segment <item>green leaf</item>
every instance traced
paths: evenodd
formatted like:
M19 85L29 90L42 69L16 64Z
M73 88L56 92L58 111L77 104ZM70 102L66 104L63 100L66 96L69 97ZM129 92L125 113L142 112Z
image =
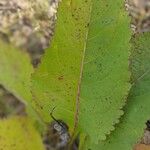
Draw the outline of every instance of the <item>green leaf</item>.
M102 142L98 145L94 145L88 146L85 148L86 150L91 147L94 150L132 150L134 145L139 141L143 134L143 132L145 127L145 123L149 118L150 120L150 107L149 109L150 103L150 72L150 46L149 41L150 37L150 33L144 33L146 34L139 35L135 37L132 41L133 46L132 48L133 50L131 60L131 66L133 77L133 86L128 99L128 103L124 109L125 113L125 114L121 120L121 124L117 125L116 129L109 137L106 141Z
M131 35L129 27L129 21L124 9L123 1L115 0L115 4L113 0L88 0L84 1L80 0L63 0L58 11L58 17L55 35L53 39L51 48L49 48L43 58L42 63L33 75L33 92L35 107L44 119L46 121L50 120L49 112L55 107L56 107L53 115L58 119L64 120L69 126L72 132L77 129L77 131L83 132L91 137L93 141L97 142L106 138L105 135L110 133L110 131L114 129L114 124L117 123L119 118L124 113L121 109L125 103L127 93L130 88L129 80L130 76L128 69L129 48L130 50L129 40Z
M10 92L16 97L27 105L26 110L28 114L32 119L34 123L40 127L40 130L42 130L41 128L44 128L44 126L41 120L32 107L32 97L30 89L31 83L30 79L31 75L32 72L33 74L33 68L30 62L30 60L29 56L25 52L13 47L13 46L7 43L0 41L0 52L1 56L0 61L0 84L1 84Z
M1 56L0 61L0 84L2 84L6 89L12 93L17 97L24 102L28 102L31 101L32 98L30 90L30 78L31 74L33 71L32 64L31 66L30 60L27 54L26 53L15 48L7 43L0 41L0 52Z
M24 117L13 117L15 118L4 119L0 120L0 149L7 150L44 150L44 146L43 146L41 137L39 135L30 122L30 121L28 118Z

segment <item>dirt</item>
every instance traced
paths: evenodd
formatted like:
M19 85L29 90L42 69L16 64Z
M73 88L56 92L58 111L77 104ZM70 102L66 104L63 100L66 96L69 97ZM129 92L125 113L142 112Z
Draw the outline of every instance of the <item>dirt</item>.
M148 145L142 144L138 144L140 145L136 145L134 149L135 150L150 150L150 146Z
M9 117L13 115L26 115L25 110L25 106L22 102L9 92L1 86L0 87L0 118Z
M0 21L1 19L0 28L0 38L9 43L11 43L15 46L18 47L23 50L28 52L31 58L31 60L32 64L36 67L39 63L41 57L44 52L45 49L49 46L50 42L49 42L53 34L54 29L54 25L56 18L56 10L58 6L58 5L57 1L48 1L42 2L38 0L7 0L0 0Z
M129 13L131 17L131 27L134 32L135 33L139 33L146 32L150 31L150 0L126 0L126 6L127 10Z

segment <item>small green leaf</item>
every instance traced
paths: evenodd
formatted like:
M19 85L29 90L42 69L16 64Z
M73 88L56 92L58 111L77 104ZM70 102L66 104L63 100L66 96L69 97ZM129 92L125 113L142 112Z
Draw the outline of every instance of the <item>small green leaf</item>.
M58 17L55 34L53 39L51 48L49 48L43 58L42 63L33 75L33 92L35 107L40 114L41 114L45 121L49 121L50 117L49 113L55 106L56 108L53 115L58 119L64 120L69 126L71 131L77 130L89 135L94 142L105 139L105 135L110 133L110 131L114 129L114 124L118 122L120 117L124 112L120 109L125 105L126 96L130 87L129 81L130 75L128 68L128 63L130 46L129 42L131 34L129 27L129 21L124 9L123 1L115 0L115 4L113 0L68 0L63 0L58 11Z
M44 150L44 147L42 143L42 140L40 136L31 124L29 119L25 117L13 117L15 118L4 119L0 120L0 149L3 150Z
M0 61L0 84L2 84L6 89L12 93L17 97L24 102L28 102L31 101L32 98L30 90L30 78L32 71L33 73L33 68L30 62L30 60L28 56L25 52L21 51L16 48L15 48L7 43L0 41L0 52L1 56Z
M0 61L0 84L1 84L11 93L20 100L26 104L26 110L28 114L33 120L33 122L39 125L41 127L39 128L44 128L42 122L39 117L33 109L32 106L32 96L30 91L30 87L31 81L30 82L31 73L33 73L33 68L30 62L30 59L26 52L20 50L7 43L0 41L0 52L1 56Z
M133 47L132 46L133 51L131 59L131 66L133 77L133 86L128 99L128 103L124 109L125 113L119 125L117 125L116 130L111 134L107 140L97 145L91 144L91 145L86 147L85 149L91 148L93 150L132 150L134 145L139 141L143 134L143 132L145 127L145 123L149 118L150 120L150 107L149 109L150 103L150 51L150 46L149 42L150 38L150 33L144 33L146 34L139 35L135 37L132 41Z

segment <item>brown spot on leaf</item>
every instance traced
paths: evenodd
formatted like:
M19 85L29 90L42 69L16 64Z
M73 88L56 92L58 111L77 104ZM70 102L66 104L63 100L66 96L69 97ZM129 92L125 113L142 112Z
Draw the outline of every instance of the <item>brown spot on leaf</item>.
M63 76L59 76L58 79L59 80L63 80L65 78Z

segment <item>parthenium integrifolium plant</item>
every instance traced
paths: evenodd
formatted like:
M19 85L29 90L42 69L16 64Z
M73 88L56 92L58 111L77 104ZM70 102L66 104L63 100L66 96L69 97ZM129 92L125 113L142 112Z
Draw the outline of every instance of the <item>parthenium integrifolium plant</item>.
M80 149L87 149L91 148L95 150L99 149L106 150L115 149L130 150L142 133L144 126L144 122L149 114L149 109L146 108L149 106L148 96L149 97L148 85L149 81L149 56L148 34L140 37L136 36L131 46L130 40L131 38L131 31L129 27L130 20L125 10L123 1L118 0L114 1L106 0L97 1L97 0L88 1L72 0L74 1L64 0L61 4L57 15L58 17L55 33L51 45L47 50L42 59L41 63L35 71L29 62L28 55L21 55L23 53L9 45L0 44L0 49L4 59L0 58L1 72L5 73L5 77L0 74L0 81L10 92L26 101L27 106L32 106L38 115L45 122L49 124L55 120L57 120L57 131L67 131L67 142L70 137L70 141L78 135L80 142ZM36 4L31 0L31 6L28 10L42 10L30 16L34 18L31 27L34 26L35 35L41 31L43 33L40 25L46 25L45 21L49 18L47 6L48 2L43 5L40 1ZM67 130L63 130L60 122L68 126ZM19 63L16 61L17 57L22 58ZM54 110L53 114L54 118L49 113ZM8 54L7 49L12 49ZM24 44L29 47L30 43ZM131 82L131 77L135 80ZM32 112L28 110L28 115ZM9 139L14 143L13 139ZM134 85L131 90L131 85ZM131 64L132 69L129 68ZM142 99L145 103L140 101ZM2 135L5 136L4 131ZM131 58L131 52L133 57ZM137 102L135 106L134 102ZM122 118L120 123L121 116Z

